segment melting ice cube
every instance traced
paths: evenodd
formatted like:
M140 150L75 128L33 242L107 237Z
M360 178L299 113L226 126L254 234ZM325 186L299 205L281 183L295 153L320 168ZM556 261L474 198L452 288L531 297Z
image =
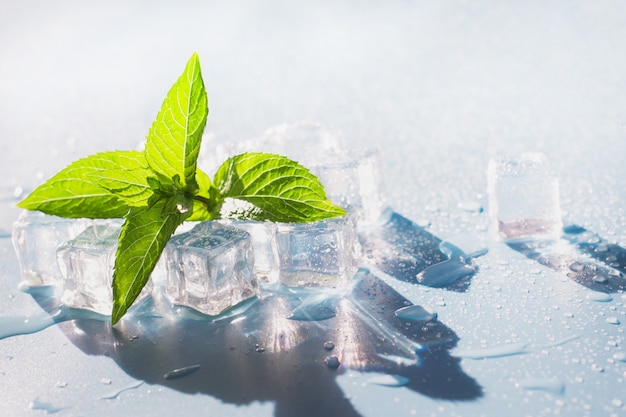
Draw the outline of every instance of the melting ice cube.
M58 263L64 279L64 289L62 297L62 301L66 306L94 311L101 314L110 315L113 307L112 284L114 265L121 223L112 219L111 221L99 222L88 227L75 238L64 243L57 250ZM149 280L137 300L145 299L152 292L152 284Z
M312 166L311 170L320 180L324 186L328 198L336 204L344 208L354 217L359 225L370 225L379 219L387 205L382 192L383 188L379 152L375 150L366 150L361 152L346 152L336 153L326 159L324 163Z
M506 240L531 237L557 237L561 234L562 224L559 197L559 184L558 177L554 174L546 157L539 153L524 153L518 157L493 159L489 162L488 171L488 183L490 214L495 229L500 237Z
M279 278L282 283L289 286L319 286L340 288L345 286L356 272L356 259L360 250L356 236L354 224L350 217L345 217L330 219L310 223L292 224L278 223L276 236L279 256Z
M92 222L86 219L70 219L46 215L40 212L32 211L23 211L13 226L13 242L21 267L23 281L27 286L61 285L63 280L62 276L57 265L56 251L60 245L76 236Z
M226 309L254 296L258 293L258 283L253 271L254 265L254 254L250 234L242 230L213 221L200 223L188 232L172 237L166 248L164 254L167 271L167 280L166 295L175 304L190 307L208 315L216 315Z
M254 252L254 272L260 282L272 283L278 281L278 256L276 244L276 223L268 222L229 220L222 220L223 224L229 225L245 231L249 233Z

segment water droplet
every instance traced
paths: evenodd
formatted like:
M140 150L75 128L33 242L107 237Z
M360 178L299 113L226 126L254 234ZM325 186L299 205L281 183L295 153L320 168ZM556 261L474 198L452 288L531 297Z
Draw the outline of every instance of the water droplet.
M410 380L405 377L397 375L382 375L380 376L376 376L368 379L367 382L371 384L392 387L398 387L406 385Z
M586 298L589 300L599 302L609 302L613 300L613 299L609 294L601 292L593 292L588 294Z
M608 282L608 279L604 276L600 275L596 275L593 277L593 281L597 283L603 284Z
M326 357L324 361L327 367L331 369L336 369L339 367L340 363L340 362L337 356L332 355L327 357Z
M620 323L619 319L617 317L611 316L606 318L606 323L615 325L619 325Z
M458 207L462 210L469 212L479 213L483 211L483 207L480 203L476 201L472 201L468 200L469 201L463 201L458 203Z
M507 344L497 345L489 348L462 350L460 350L453 352L453 356L470 359L478 359L495 358L527 353L526 351L527 343L513 343Z
M461 259L455 257L439 263L432 265L425 269L417 275L417 282L423 285L437 288L449 285L465 277L473 275L476 271L475 269L461 261Z
M618 352L614 354L613 355L613 359L623 362L626 362L626 353L622 352Z
M121 389L108 394L100 397L100 399L115 399L121 394L124 392L135 389L143 385L144 381L140 381L135 383L134 383L125 387Z
M519 381L518 385L522 388L528 390L537 390L549 392L556 395L564 394L565 386L563 382L555 378L527 378Z
M618 399L614 399L613 398L612 403L613 406L621 408L623 405L623 404L622 400Z
M32 410L41 410L45 412L47 414L53 414L63 410L63 409L64 408L55 406L50 403L45 402L38 399L34 399L29 405Z
M392 355L380 354L378 356L386 360L393 362L398 365L407 366L413 366L417 364L418 363L417 358L409 358L396 355Z
M107 378L103 378L99 381L103 384L106 385L111 385L112 381L112 380Z
M569 265L569 269L572 271L577 272L582 272L585 268L585 266L583 264L576 262Z
M428 321L433 320L437 318L437 313L428 311L421 306L417 305L411 305L413 306L404 307L399 309L395 311L394 315L399 318L407 320L416 321Z
M601 366L596 364L592 364L591 369L592 371L600 373L604 372L604 368Z
M191 374L197 371L201 366L198 364L194 365L193 365L173 370L164 374L163 378L168 380L181 378Z
M333 350L335 346L333 342L329 341L326 341L324 344L324 349L328 351L329 351Z
M60 381L55 384L55 387L60 388L66 388L68 385L69 384L65 381Z

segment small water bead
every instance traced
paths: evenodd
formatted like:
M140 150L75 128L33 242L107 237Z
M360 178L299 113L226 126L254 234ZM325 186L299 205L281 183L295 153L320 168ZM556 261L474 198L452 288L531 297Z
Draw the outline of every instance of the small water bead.
M60 381L55 384L55 387L60 388L66 388L68 385L69 384L65 381Z
M173 370L163 375L163 378L168 380L181 378L191 374L195 372L200 369L201 366L198 364L194 365L193 365Z
M614 325L619 325L620 323L619 319L617 317L611 316L606 318L606 323Z
M333 350L335 346L333 342L331 341L326 341L323 346L325 350L329 351Z
M593 277L593 281L597 283L603 284L608 282L608 279L604 276L600 275L596 275Z
M613 300L613 299L609 294L602 292L593 292L589 294L588 294L586 298L591 301L602 302L609 302Z
M459 208L464 211L475 213L480 213L484 210L482 206L479 202L475 201L467 200L469 201L462 201L458 203L458 208Z
M604 372L604 368L601 366L596 364L592 364L591 366L591 370L595 372L601 373Z
M107 378L103 378L100 380L100 384L101 383L105 385L111 385L112 381L111 379Z
M326 357L324 361L327 367L334 370L338 368L340 364L340 362L337 356L333 355Z
M612 401L612 405L613 405L620 408L623 406L623 401L619 399L613 399Z
M585 267L583 264L576 262L568 266L571 271L578 272L584 271Z
M613 355L613 359L618 360L616 361L626 362L626 353L622 352L618 352L614 354Z

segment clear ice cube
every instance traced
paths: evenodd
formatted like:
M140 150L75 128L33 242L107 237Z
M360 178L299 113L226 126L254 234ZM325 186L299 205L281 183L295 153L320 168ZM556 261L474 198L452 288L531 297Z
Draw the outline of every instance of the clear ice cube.
M86 219L70 219L46 215L40 212L24 210L20 215L18 220L14 222L12 236L13 242L21 268L23 282L29 286L62 285L63 279L57 264L56 252L60 245L76 236L92 222Z
M277 224L272 222L264 221L265 222L253 221L227 220L221 220L222 223L249 232L254 252L254 271L257 278L260 282L269 283L273 283L278 281L278 253L276 245L276 234Z
M311 167L311 171L316 175L324 186L328 198L334 203L347 210L355 219L358 225L371 225L377 221L387 206L382 190L383 190L379 151L374 150L367 150L358 152L341 152L328 157L325 162Z
M344 287L354 275L359 254L359 248L353 220L348 217L342 217L309 223L292 224L278 223L276 236L279 258L279 279L281 283L290 286L318 286L338 288Z
M62 297L63 304L70 307L90 310L106 315L110 315L113 305L112 284L116 250L121 229L121 223L114 220L98 222L88 227L75 238L64 243L57 250L58 263L64 279L64 289ZM151 294L153 284L149 280L136 301L140 301Z
M167 280L166 295L173 304L186 306L208 315L217 315L226 309L254 296L258 293L258 282L254 274L254 254L249 233L214 221L200 223L188 232L172 237L164 252L167 271Z
M559 199L559 179L553 172L547 158L542 153L524 153L518 157L493 159L489 162L488 171L488 186L490 213L492 223L499 237L505 240L534 237L555 238L561 234L562 223Z

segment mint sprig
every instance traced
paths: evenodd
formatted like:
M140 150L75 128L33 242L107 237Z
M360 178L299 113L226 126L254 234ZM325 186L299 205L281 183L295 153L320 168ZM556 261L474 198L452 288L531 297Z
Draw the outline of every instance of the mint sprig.
M231 157L221 165L212 182L208 175L197 168L197 160L208 113L207 98L198 56L195 52L189 60L183 73L169 91L158 114L149 131L144 152L120 151L99 153L76 161L49 179L17 205L22 208L41 211L47 214L72 218L124 218L114 265L112 324L117 323L132 305L149 279L170 237L184 221L202 221L225 217L241 217L241 213L222 210L226 199L244 200L255 208L244 214L247 219L283 222L307 222L345 215L345 211L328 200L320 181L300 164L282 156L263 153L247 153Z

